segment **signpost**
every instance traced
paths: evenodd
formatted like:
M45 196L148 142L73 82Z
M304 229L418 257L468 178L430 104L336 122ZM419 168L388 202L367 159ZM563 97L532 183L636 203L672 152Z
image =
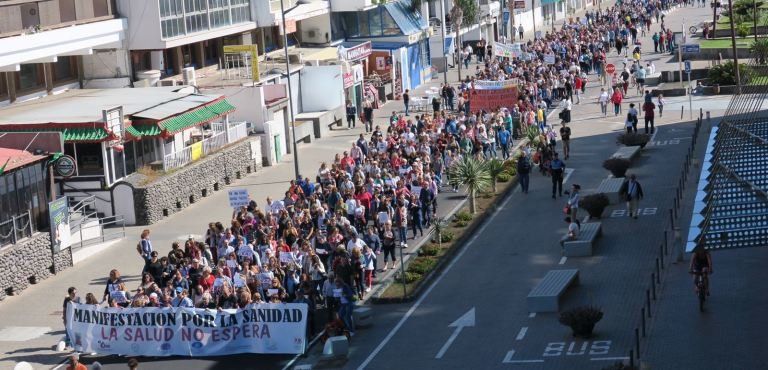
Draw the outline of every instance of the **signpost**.
M693 87L691 83L691 71L692 69L690 60L685 60L684 63L684 68L688 78L689 86L688 90L689 90L689 117L692 121L692 93Z
M686 45L682 45L682 51L686 53L699 53L700 51L700 45L698 44L684 44Z
M611 74L615 73L616 69L614 64L606 64L605 66L605 70L606 74L612 75Z

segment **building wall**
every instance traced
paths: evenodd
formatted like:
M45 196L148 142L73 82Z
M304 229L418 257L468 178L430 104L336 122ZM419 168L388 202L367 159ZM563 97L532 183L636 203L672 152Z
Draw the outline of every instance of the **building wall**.
M250 135L247 139L232 145L228 148L208 156L161 178L149 184L143 184L144 177L137 173L130 176L125 180L134 187L134 203L136 211L136 225L150 225L161 220L166 217L164 213L170 215L180 211L203 197L203 190L210 196L217 186L219 190L224 190L227 183L226 178L230 181L234 181L239 173L242 178L250 173L260 171L262 167L262 156L260 138Z
M330 42L331 39L330 14L331 13L313 17L303 20L299 24L301 41L304 43L317 44L324 44ZM310 31L314 31L314 37L310 36Z
M158 1L138 0L117 0L117 6L119 15L128 19L127 36L128 45L127 46L129 50L151 49L165 49L165 44L161 39L160 10Z
M31 237L7 248L0 250L0 271L4 272L0 277L0 301L6 297L8 289L11 288L17 293L22 291L30 285L30 278L34 277L38 282L51 276L55 273L72 266L72 255L70 247L53 256L51 250L50 233L44 232L35 234Z

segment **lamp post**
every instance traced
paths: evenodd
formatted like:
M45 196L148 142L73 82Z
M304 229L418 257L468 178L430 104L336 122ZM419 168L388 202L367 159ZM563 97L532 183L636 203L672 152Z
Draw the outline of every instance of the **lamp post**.
M284 4L284 0L280 0L281 13L282 19L283 41L283 45L285 57L286 69L286 76L288 88L288 94L290 117L289 116L291 127L291 138L294 157L295 180L299 180L299 159L295 133L295 119L292 96L291 75L288 51L288 42Z
M453 6L450 12L451 14L452 24L455 29L456 36L455 41L459 49L459 53L458 74L459 81L461 81L461 66L463 62L463 58L462 53L463 48L459 38L460 36L460 30L463 19L463 11L460 5L457 0L454 0Z
M448 71L448 53L447 53L445 40L446 34L446 28L445 30L446 25L445 8L444 0L438 0L440 4L441 16L440 22L441 32L441 36L443 55L442 55L444 62L444 70L443 74L444 78L444 84L448 85L447 69Z
M733 11L733 7L732 0L728 0L729 6L729 11L731 15L729 18L731 31L732 49L733 53L734 67L734 73L736 78L737 86L737 95L741 95L742 89L739 69L735 33Z

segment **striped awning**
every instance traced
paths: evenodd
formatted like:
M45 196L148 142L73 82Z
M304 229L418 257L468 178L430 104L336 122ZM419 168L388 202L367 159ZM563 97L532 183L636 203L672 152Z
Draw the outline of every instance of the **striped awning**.
M89 128L58 128L47 127L39 129L11 130L0 130L0 133L7 132L62 132L62 139L66 142L100 142L109 137L109 135L105 129L99 127Z
M212 104L201 107L175 116L164 119L158 122L158 127L167 133L165 134L172 134L183 130L187 128L192 127L206 123L221 117L237 109L224 99L222 99Z

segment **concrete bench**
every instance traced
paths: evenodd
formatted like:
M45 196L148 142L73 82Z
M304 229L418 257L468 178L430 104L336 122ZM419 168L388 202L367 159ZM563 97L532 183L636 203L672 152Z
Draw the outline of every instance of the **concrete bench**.
M570 285L578 285L578 277L579 271L576 269L568 270L551 270L545 276L532 290L527 297L527 303L529 312L559 312L559 299Z
M579 257L592 256L594 243L598 236L601 236L602 233L600 221L593 223L586 223L581 226L576 240L565 241L563 244L564 251L564 255L568 257Z
M314 128L312 123L308 121L296 121L295 130L295 137L296 143L302 142L308 144L312 141L314 134Z
M615 152L610 158L618 158L623 159L632 160L639 155L641 148L640 146L624 146Z
M367 327L373 324L372 318L372 314L371 316L372 311L370 307L356 306L353 311L353 321L356 328L363 327Z
M346 358L349 351L349 344L348 340L346 336L335 336L327 339L324 345L322 356L323 359Z
M620 196L619 191L622 185L625 180L624 178L615 178L611 177L603 180L595 193L601 193L605 194L608 198L611 204L618 204L622 201Z

